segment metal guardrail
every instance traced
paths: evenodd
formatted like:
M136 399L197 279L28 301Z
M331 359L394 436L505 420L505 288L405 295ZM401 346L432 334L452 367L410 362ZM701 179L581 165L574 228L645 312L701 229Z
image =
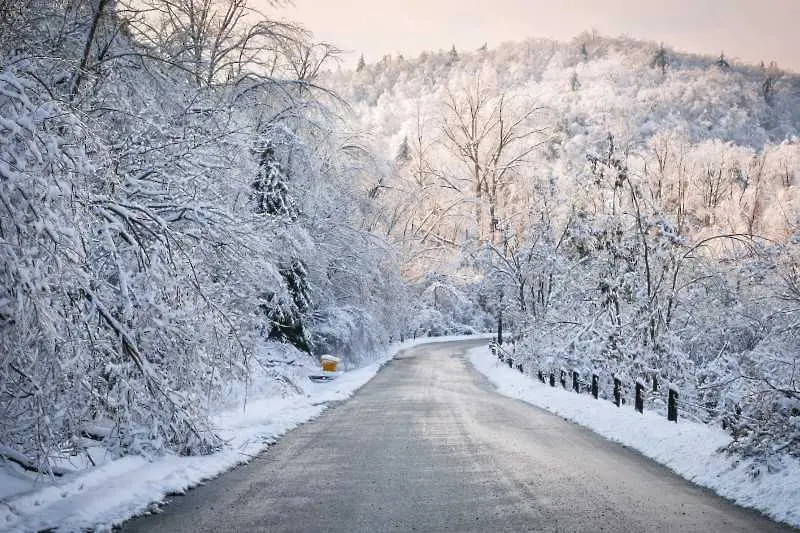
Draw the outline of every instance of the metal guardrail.
M518 363L515 368L514 364L514 354L506 350L499 344L494 340L490 342L490 348L493 355L497 356L500 361L506 363L511 369L516 368L520 373L523 373L523 367L522 363Z
M634 407L637 412L643 413L646 401L662 400L667 408L667 420L677 422L679 409L682 405L684 412L696 414L701 411L710 414L722 412L719 408L701 405L688 399L680 400L681 395L678 389L670 386L666 387L666 392L659 386L658 379L654 377L651 384L647 385L643 380L636 380L634 387ZM570 372L563 368L556 369L537 369L536 373L538 380L553 387L559 382L563 389L568 389L568 374L571 374L571 389L578 394L589 393L596 399L601 398L600 375L594 371L591 376L591 381L585 381L579 372L574 370ZM516 368L520 373L524 373L525 368L521 360L515 365L515 353L509 351L495 341L491 341L490 346L492 354L497 357L499 361L506 364L511 368ZM612 375L613 389L609 397L614 405L620 407L626 404L624 390L628 389L619 377ZM741 411L736 407L732 416L735 420L741 417Z

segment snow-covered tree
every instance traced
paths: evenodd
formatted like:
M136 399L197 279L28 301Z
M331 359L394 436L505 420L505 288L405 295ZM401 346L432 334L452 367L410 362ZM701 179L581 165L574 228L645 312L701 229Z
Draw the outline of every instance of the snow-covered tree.
M0 398L0 454L29 469L47 471L61 453L83 454L87 446L102 445L112 453L205 453L221 444L208 423L210 410L244 399L255 375L264 374L263 360L284 340L311 351L312 341L332 333L348 363L366 359L404 325L391 322L406 291L389 250L364 226L356 177L362 167L338 147L338 118L310 83L319 49L296 28L265 20L254 24L245 2L150 2L151 12L138 3L77 1L0 7L14 19L18 39L8 41L6 20L0 21L0 137L0 346L6 356L0 365L0 388L9 393ZM283 369L271 367L263 387L281 387ZM322 315L355 317L349 330ZM315 50L299 63L291 50Z
M724 57L727 68L708 68L718 59L668 51L667 45L583 34L569 44L536 39L467 54L451 62L448 52L426 53L401 65L365 66L360 73L332 72L326 76L355 109L355 127L364 129L391 169L379 174L380 193L371 199L372 220L404 250L404 274L416 284L425 323L440 330L464 318L443 305L442 294L468 294L484 329L500 315L518 340L517 354L535 367L566 368L658 384L667 380L680 387L690 418L724 423L735 432L740 452L765 454L772 445L758 445L758 435L767 435L781 452L793 449L796 390L784 377L794 361L795 311L791 303L791 265L797 238L797 193L800 123L795 74L738 64ZM542 129L546 135L526 138L493 158L496 134L534 107L542 108L515 133ZM408 138L409 160L394 159L404 138ZM493 173L510 168L492 191ZM518 152L524 154L518 165L505 162Z

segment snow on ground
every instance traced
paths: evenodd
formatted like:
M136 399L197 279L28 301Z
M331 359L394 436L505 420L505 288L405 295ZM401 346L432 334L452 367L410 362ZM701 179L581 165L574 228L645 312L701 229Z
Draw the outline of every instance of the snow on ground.
M698 485L709 488L740 505L760 510L774 519L800 528L800 460L784 456L779 472L768 472L766 467L750 460L738 459L717 450L731 442L731 436L719 428L680 419L677 424L654 412L645 410L644 414L639 414L631 407L616 408L610 401L596 400L588 394L578 395L571 391L543 384L531 376L522 374L499 362L486 346L471 350L470 359L476 369L487 377L498 389L499 393L537 406L590 429L608 439L637 450Z
M222 450L209 456L185 457L169 454L151 460L138 456L127 456L54 480L40 475L37 479L0 463L0 532L23 532L50 529L61 532L93 530L107 531L130 517L153 510L170 494L181 493L255 456L288 431L319 415L329 403L346 399L373 377L383 365L403 349L425 343L477 338L462 337L422 338L391 346L383 357L364 367L341 373L335 380L325 383L316 383L303 379L298 381L303 393L282 397L264 397L250 400L245 407L223 412L215 417L215 424L226 443Z

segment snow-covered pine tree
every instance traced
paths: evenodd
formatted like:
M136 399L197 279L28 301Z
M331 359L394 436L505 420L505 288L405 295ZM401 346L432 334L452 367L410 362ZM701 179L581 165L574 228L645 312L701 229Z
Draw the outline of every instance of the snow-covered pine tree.
M250 199L254 202L254 209L257 214L280 218L293 223L299 217L296 202L290 192L288 181L288 177L284 171L281 164L276 155L275 148L272 140L267 140L262 147L258 148L259 158L258 175L251 185L253 192Z

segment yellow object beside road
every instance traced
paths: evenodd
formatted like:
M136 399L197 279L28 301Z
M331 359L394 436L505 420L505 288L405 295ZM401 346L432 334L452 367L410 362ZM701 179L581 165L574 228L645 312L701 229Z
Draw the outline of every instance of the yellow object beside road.
M321 362L322 370L326 372L336 372L339 359L335 357L328 355L324 355L320 358Z

